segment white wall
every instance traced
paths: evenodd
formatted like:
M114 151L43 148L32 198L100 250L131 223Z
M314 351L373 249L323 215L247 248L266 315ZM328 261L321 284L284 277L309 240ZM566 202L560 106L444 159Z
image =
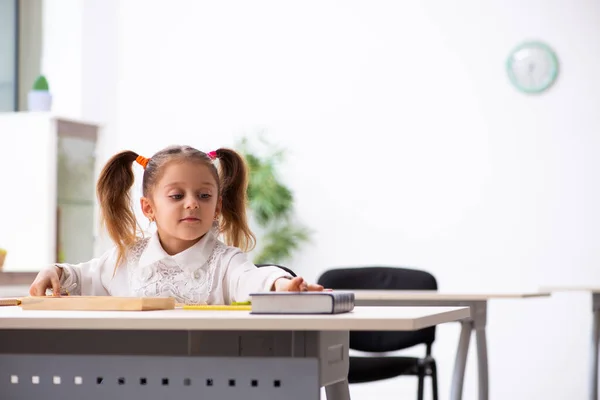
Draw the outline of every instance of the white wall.
M53 95L52 110L65 117L79 118L82 114L82 69L83 23L82 14L85 0L43 0L42 7L42 40L41 73L47 77L49 84L49 88Z
M58 115L97 123L101 124L101 135L98 139L96 156L98 173L102 166L111 155L119 149L117 117L119 107L117 94L119 90L119 0L40 0L42 20L40 26L36 26L34 21L27 21L33 31L41 30L41 72L47 77L53 97L52 111ZM96 248L99 253L111 244L106 234L99 232ZM28 37L34 41L25 47L36 47L36 39L28 31ZM34 14L33 5L28 3L26 9L27 15Z
M111 88L103 96L112 127L105 137L107 151L128 147L147 155L170 143L188 143L206 150L232 143L237 136L265 130L274 141L290 149L290 160L281 173L296 193L298 217L315 230L314 241L290 265L312 280L328 266L379 264L414 266L434 272L443 290L501 291L537 288L541 283L600 283L600 227L598 176L599 127L600 4L591 0L417 1L311 1L293 4L274 1L224 1L220 2L127 0L118 4L117 40L112 29L107 28L110 43L119 42L105 65L111 71L96 84ZM543 399L585 398L587 388L589 297L570 293L543 300L493 302L489 309L490 399ZM509 85L503 65L511 48L530 38L544 40L555 48L561 61L561 74L555 87L543 96L524 96ZM442 399L448 398L458 325L440 326L435 352L440 364ZM368 399L376 393L387 400L416 395L415 380L403 379L352 387L353 398ZM476 398L476 362L469 357L464 399ZM53 87L62 90L63 80L56 79Z

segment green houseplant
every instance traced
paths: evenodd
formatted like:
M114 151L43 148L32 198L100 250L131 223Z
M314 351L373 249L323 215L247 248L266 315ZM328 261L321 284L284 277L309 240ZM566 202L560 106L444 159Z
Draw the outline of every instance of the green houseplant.
M29 91L28 96L28 111L50 111L52 104L52 96L49 90L48 82L45 76L41 75L36 78L36 79L31 90Z
M295 251L299 249L302 243L309 241L310 237L310 230L295 221L293 217L294 196L290 189L281 181L277 171L278 166L284 161L285 155L283 150L275 148L262 138L261 141L268 150L265 154L260 154L249 147L249 139L245 137L239 141L236 147L245 158L249 168L249 182L248 193L250 213L253 219L259 226L262 233L261 237L257 238L257 246L258 252L253 261L257 264L269 263L278 264L289 260Z
M39 91L47 92L49 91L49 87L48 82L45 76L41 75L39 76L38 76L34 82L32 90Z

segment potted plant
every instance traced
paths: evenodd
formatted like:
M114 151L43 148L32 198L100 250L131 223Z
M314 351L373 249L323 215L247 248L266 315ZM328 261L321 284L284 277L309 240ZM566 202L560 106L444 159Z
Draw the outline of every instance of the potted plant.
M41 74L35 81L32 89L28 94L28 111L50 111L52 103L52 97L49 91L49 86L46 78Z
M261 235L257 240L257 253L253 260L255 264L263 264L268 263L279 264L289 260L295 251L299 249L302 243L309 241L311 231L294 220L293 215L294 197L292 192L281 180L277 172L277 168L284 160L285 154L283 150L275 148L263 139L263 144L268 150L266 154L260 155L250 147L247 138L243 138L236 147L245 158L249 168L249 181L248 194L250 214L253 221L258 224Z

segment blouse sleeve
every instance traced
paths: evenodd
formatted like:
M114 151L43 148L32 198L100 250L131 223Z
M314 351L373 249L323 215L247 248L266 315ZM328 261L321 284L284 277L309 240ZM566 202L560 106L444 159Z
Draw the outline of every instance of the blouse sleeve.
M60 263L55 265L62 269L62 273L60 283L62 288L67 289L72 295L95 296L107 296L111 294L108 291L108 284L113 274L117 259L116 247L107 251L99 257L83 263L75 264Z
M230 304L234 302L248 301L251 293L269 291L277 279L284 277L293 278L290 274L280 268L271 266L258 268L253 263L249 261L246 254L238 250L231 258L225 272L223 282L224 299L226 304Z

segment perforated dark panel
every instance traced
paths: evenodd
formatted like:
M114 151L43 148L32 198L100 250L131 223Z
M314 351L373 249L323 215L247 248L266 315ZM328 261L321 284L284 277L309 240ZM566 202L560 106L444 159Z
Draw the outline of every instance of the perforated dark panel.
M148 356L96 356L74 355L0 355L0 400L27 400L42 398L47 400L72 398L88 400L125 399L131 400L176 399L227 399L262 400L267 399L318 400L320 395L318 372L318 360L314 358L256 358Z

